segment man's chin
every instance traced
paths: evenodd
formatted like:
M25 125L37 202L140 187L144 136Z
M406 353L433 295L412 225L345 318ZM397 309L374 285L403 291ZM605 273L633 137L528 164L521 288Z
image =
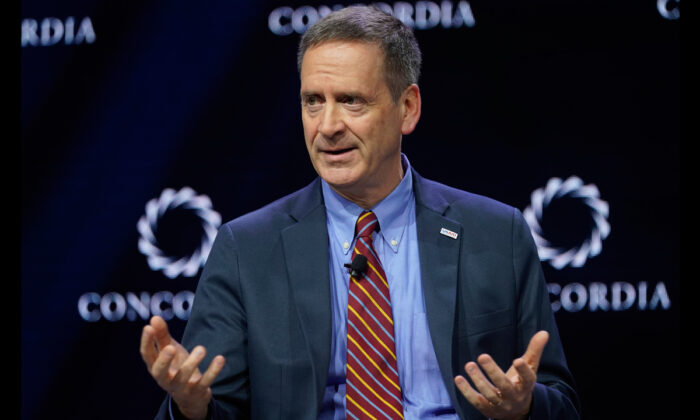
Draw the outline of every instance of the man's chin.
M350 177L329 176L325 176L321 175L322 178L333 188L337 190L345 190L352 189L357 183L357 179Z
M359 177L356 171L351 168L323 168L321 171L317 171L322 179L331 186L334 190L344 190L351 189L357 185L359 180Z

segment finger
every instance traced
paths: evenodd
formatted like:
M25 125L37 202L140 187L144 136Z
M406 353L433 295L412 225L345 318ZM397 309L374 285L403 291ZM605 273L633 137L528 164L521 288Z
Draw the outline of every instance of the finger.
M163 349L173 341L173 340L168 330L167 324L164 319L159 316L153 316L150 321L150 325L154 330L154 334L157 345L159 349Z
M195 383L201 379L201 375L197 370L198 367L206 353L206 349L202 346L196 346L190 354L181 365L172 380L173 383L176 388L181 388L191 383Z
M542 353L548 341L549 337L549 333L543 330L536 333L531 339L525 353L522 357L525 361L536 372L537 372Z
M158 353L155 347L154 332L153 328L149 325L145 325L143 329L141 338L140 347L140 353L149 371L151 370L153 364L156 360L158 356Z
M501 401L500 392L488 379L474 362L470 362L465 365L465 369L480 394L484 396L487 400L495 404Z
M204 387L209 387L220 373L225 365L225 359L222 355L217 355L212 361L209 367L200 380L199 384Z
M512 363L518 373L521 381L521 385L523 389L529 390L534 387L537 377L536 372L523 358L518 358Z
M473 388L463 376L459 375L454 378L455 384L462 394L468 401L472 405L483 414L489 416L489 412L493 409L493 407L486 398Z
M176 352L173 346L166 346L160 353L157 358L152 367L151 374L159 385L167 391L169 392L171 387L171 380L169 374L169 368L174 358Z
M503 393L510 393L512 386L506 375L496 363L490 355L486 354L482 354L477 358L479 364L486 373L491 382L495 387L494 391L499 399L503 399Z

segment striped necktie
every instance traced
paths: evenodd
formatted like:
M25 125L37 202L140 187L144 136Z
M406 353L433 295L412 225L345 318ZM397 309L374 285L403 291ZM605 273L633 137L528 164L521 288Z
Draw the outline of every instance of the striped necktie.
M379 230L378 220L372 212L365 211L357 219L355 233L357 238L353 258L361 255L367 258L367 265L364 272L350 278L348 301L346 392L346 415L348 419L403 419L402 396L398 375L394 336L393 318L387 279L372 243L372 233Z

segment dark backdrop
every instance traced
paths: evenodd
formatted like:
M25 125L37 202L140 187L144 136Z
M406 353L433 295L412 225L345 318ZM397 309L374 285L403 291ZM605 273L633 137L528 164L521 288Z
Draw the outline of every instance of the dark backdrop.
M232 1L22 1L21 97L22 319L22 419L151 419L164 395L148 375L137 350L143 324L156 312L166 317L176 338L181 335L207 246L206 230L245 213L306 185L315 176L303 144L295 55L300 30L331 2ZM424 112L415 132L404 138L404 151L421 175L525 209L543 202L538 225L530 224L556 254L583 249L581 260L556 268L541 254L566 354L579 388L584 419L679 418L680 230L680 25L678 0L582 1L563 0L445 1L386 3L414 26L425 58L420 83ZM555 178L565 181L575 175L583 185L543 190L544 200L530 195Z

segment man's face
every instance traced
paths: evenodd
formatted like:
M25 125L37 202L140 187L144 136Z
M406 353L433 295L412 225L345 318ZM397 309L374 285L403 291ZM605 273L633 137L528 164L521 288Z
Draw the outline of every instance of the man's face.
M335 41L321 44L307 50L304 56L301 69L301 84L302 118L306 145L313 165L318 174L338 192L350 199L357 198L361 200L368 195L387 194L400 182L402 172L400 160L402 131L408 133L404 129L405 111L402 99L395 105L384 78L383 67L384 55L378 45L368 43ZM408 132L412 131L414 123Z

